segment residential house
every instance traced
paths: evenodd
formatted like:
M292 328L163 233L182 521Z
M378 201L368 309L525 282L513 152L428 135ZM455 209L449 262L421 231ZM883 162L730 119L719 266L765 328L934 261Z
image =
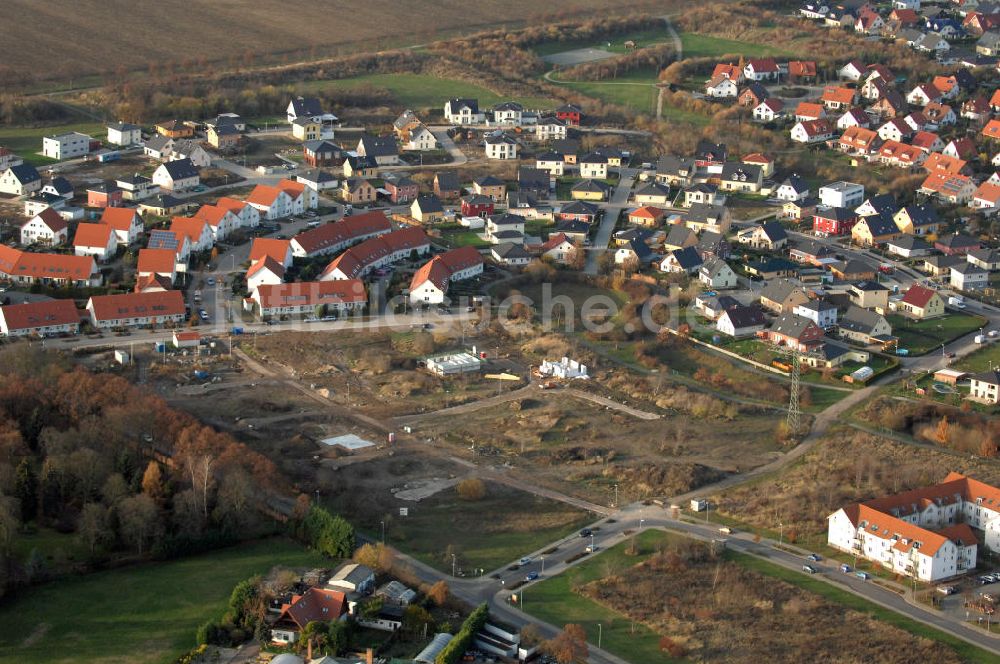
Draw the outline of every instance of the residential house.
M55 299L0 306L0 335L9 337L26 336L47 336L61 334L78 334L81 315L72 299Z
M401 140L401 150L409 152L425 152L438 149L439 143L437 139L431 131L424 124L420 124L407 130Z
M851 236L854 243L864 247L880 246L902 234L891 215L873 215L863 217L851 228Z
M800 121L795 124L791 130L790 135L791 139L796 142L811 144L824 142L834 138L834 128L827 119L820 119L818 120L812 120Z
M154 172L152 178L153 183L163 189L170 191L185 191L197 187L200 183L199 171L189 158L162 163Z
M390 200L395 204L403 204L408 203L415 199L419 193L419 188L416 182L406 175L387 175L384 179L384 187L389 193Z
M368 179L360 177L347 177L341 182L340 195L342 200L353 205L366 204L376 201L377 193L375 188Z
M838 311L837 306L823 299L814 299L794 307L793 312L794 315L809 319L819 327L825 330L829 329L837 324Z
M325 191L329 189L335 190L339 188L339 182L333 174L327 171L317 168L298 172L295 177L295 181L302 184L316 192Z
M589 224L593 224L601 213L601 208L593 203L582 201L573 201L562 206L555 215L558 220L576 220L583 221Z
M852 304L840 318L838 322L838 332L841 338L864 345L883 344L891 340L892 328L884 316L872 310L864 309Z
M495 208L495 204L493 200L488 197L474 194L462 198L461 203L461 213L463 217L486 217L494 214Z
M98 329L110 329L128 327L141 327L177 324L184 322L185 306L183 295L180 291L168 290L168 291L144 293L129 293L113 295L93 296L89 299L86 308L92 325Z
M165 137L173 139L184 138L190 138L194 136L194 129L193 125L177 119L173 119L156 124L154 128L157 133Z
M144 248L139 250L136 265L136 275L140 278L154 276L161 277L167 282L172 284L176 278L178 260L177 255L173 250L164 248Z
M122 200L137 202L159 194L160 190L158 185L154 185L151 179L136 173L132 175L120 178L115 181L116 186L122 191Z
M565 163L562 155L553 151L549 151L536 155L536 168L542 170L548 171L553 176L558 177L564 175Z
M40 190L42 186L42 179L34 166L22 163L0 172L0 193L24 196Z
M465 246L437 255L418 269L411 280L409 297L412 304L440 304L445 301L450 283L471 278L483 273L484 259L474 247Z
M571 198L577 200L600 201L606 200L610 194L612 187L601 180L586 179L579 182L571 187Z
M663 244L664 249L668 251L696 246L698 242L698 238L695 231L682 224L670 226L669 230Z
M874 152L881 141L877 132L863 127L848 127L838 140L836 147L845 153L865 156Z
M857 93L857 89L838 86L826 86L824 89L820 99L824 106L829 111L845 111L849 110L855 101Z
M390 232L392 228L390 221L382 211L375 211L361 214L348 216L337 222L324 224L296 235L290 242L292 254L296 257L310 257L338 252L353 244ZM261 244L261 250L268 249L268 254L275 258L283 258L285 250L283 245L271 247ZM251 251L251 261L261 255L256 253L258 243L263 243L264 238L256 238ZM292 263L289 257L286 268ZM274 242L285 242L279 239Z
M657 227L663 222L665 215L665 210L658 207L648 205L636 209L628 214L628 220L630 224L646 227Z
M921 236L937 233L941 223L936 211L933 207L926 205L909 205L899 210L893 218L901 232L912 235Z
M489 197L496 202L501 202L506 198L507 188L505 182L496 177L491 175L487 175L474 179L472 188L473 193Z
M536 139L540 141L546 141L560 139L565 139L567 135L567 122L556 117L541 118L535 126Z
M207 132L207 140L210 145L220 151L231 151L238 147L242 140L242 135L235 125L231 124L222 124L214 126L209 126Z
M117 245L116 235L114 229L107 225L99 223L81 223L77 227L74 237L74 255L79 256L92 256L99 262L106 262L115 256Z
M796 122L817 121L815 120L826 119L827 115L825 107L822 104L813 102L800 102L796 108L794 118Z
M270 634L272 642L281 645L290 645L300 640L301 634L308 624L313 622L325 624L340 621L345 618L348 612L348 604L345 592L329 588L311 587L301 595L293 595L291 603L283 605L277 619L271 626ZM307 294L310 289L303 289ZM261 310L265 309L262 303Z
M926 255L930 252L930 245L919 237L913 235L905 234L893 240L888 241L886 245L886 249L888 253L905 258L913 258Z
M485 114L479 110L478 101L475 99L451 99L444 104L444 116L446 121L452 124L459 125L467 125L480 124L485 121Z
M809 352L821 344L825 331L810 319L789 312L782 314L772 323L771 327L761 332L760 336L769 342L775 345L794 348L800 352Z
M68 225L65 219L54 209L50 207L43 210L23 224L20 228L20 242L24 245L30 245L34 244L52 246L58 246L64 244L68 241Z
M730 211L725 206L700 203L694 203L684 215L683 222L688 228L697 232L708 231L725 235L729 232L732 220Z
M522 245L525 228L525 218L515 214L506 213L493 215L487 219L485 227L486 231L485 235L487 240L494 244L499 244L505 242L514 242Z
M951 266L949 282L951 287L960 291L971 291L980 290L988 286L989 272L978 266L968 262Z
M566 104L556 108L556 118L567 123L567 125L574 126L578 126L581 124L583 115L581 108L572 104Z
M719 317L716 327L719 332L728 336L736 338L752 337L765 329L766 321L764 314L760 307L755 305L745 306L739 305L725 310Z
M107 208L102 211L99 223L111 227L114 232L117 244L126 247L136 243L144 229L143 221L135 209L129 208Z
M212 247L214 243L211 229L208 224L204 219L189 217L173 217L171 223L170 230L177 232L187 237L190 244L190 250L194 252L209 251Z
M442 202L433 194L424 194L418 196L411 205L410 212L413 218L423 223L430 223L441 220L444 216L444 210Z
M361 137L356 148L356 152L359 156L373 158L378 166L390 166L400 164L398 145L394 136L374 136L365 134Z
M988 215L995 214L1000 208L1000 185L986 181L979 185L972 195L972 199L970 207L977 209Z
M120 121L107 125L107 140L109 144L124 147L130 147L142 143L141 128L137 125L126 123Z
M735 81L727 77L719 75L713 77L706 81L704 90L706 97L717 99L737 98L739 94L739 88Z
M754 120L767 123L779 120L785 118L785 104L781 99L774 97L762 101L754 107L752 113Z
M592 152L579 158L578 161L580 177L585 178L606 179L608 176L608 161L605 156Z
M179 230L152 229L149 234L146 249L161 249L168 250L175 257L175 270L179 272L186 272L191 251L191 242L188 236Z
M776 81L780 76L780 70L776 62L773 58L758 58L749 60L744 67L743 72L745 78L752 81Z
M764 309L779 314L790 312L797 306L808 301L809 297L803 288L795 281L788 279L776 279L769 282L760 293L760 304Z
M902 299L896 303L896 311L908 317L920 320L943 316L945 312L945 300L935 291L915 283L907 290Z
M378 174L378 165L374 157L351 154L347 154L342 165L342 172L345 177L375 178Z
M303 159L307 165L314 168L324 166L339 166L344 160L343 150L336 144L327 140L317 139L319 140L308 140L303 142Z
M796 174L792 174L784 180L775 192L775 196L778 200L787 201L797 201L802 200L808 197L810 193L809 187L805 180Z
M575 254L577 247L575 243L564 233L552 233L543 244L539 245L537 250L542 258L548 258L557 263L563 264L569 262Z
M837 120L836 125L837 129L846 130L851 127L859 127L868 128L871 123L871 118L865 111L859 108L853 108L845 111Z
M817 235L826 237L847 235L851 233L853 226L860 220L852 208L821 206L816 207L813 218L813 232Z
M760 225L755 225L738 232L737 239L739 243L761 251L776 251L786 246L788 241L788 236L783 226L775 221L770 221Z
M865 198L864 193L864 187L859 184L842 181L838 181L820 187L818 191L819 202L823 205L833 207L854 208L862 204Z
M488 159L505 160L513 160L517 159L517 153L519 145L516 139L505 132L501 131L497 131L486 136L484 143L486 156Z
M490 251L492 257L497 263L511 267L522 267L529 264L532 259L531 255L526 251L520 243L508 242L502 242L493 246Z
M870 309L883 314L888 310L889 302L889 288L876 281L865 280L852 284L848 288L848 295L849 301L858 307L864 309Z
M433 182L433 193L438 196L441 200L452 200L459 197L461 193L461 188L456 173L452 171L443 171L435 174Z
M90 146L93 139L88 135L73 131L55 135L42 137L42 154L51 159L62 160L74 158L86 155L90 152Z
M360 279L373 270L387 266L402 260L426 254L430 251L430 241L423 229L416 227L408 227L368 239L356 245L352 246L332 260L325 268L320 276L319 281Z
M964 205L970 202L976 189L976 183L968 176L943 173L930 173L925 179L918 190L919 193L937 198L953 205Z
M845 261L836 261L828 264L828 268L835 279L846 282L853 282L874 280L876 276L876 269L864 261L853 259L849 259Z
M659 263L659 270L663 272L692 275L698 272L703 264L703 259L694 246L690 246L680 249L676 249L669 252Z
M639 205L656 205L665 207L669 206L671 201L670 191L669 186L652 181L636 189L633 196L635 203Z
M103 181L87 187L87 203L88 207L100 208L115 207L120 207L123 203L124 192L113 182L109 181Z
M737 287L738 282L736 273L732 269L722 258L712 258L700 265L699 272L699 280L708 288L719 290L729 289Z
M763 176L762 171L759 167L735 162L729 162L723 165L719 186L721 190L745 193L759 193L763 183Z

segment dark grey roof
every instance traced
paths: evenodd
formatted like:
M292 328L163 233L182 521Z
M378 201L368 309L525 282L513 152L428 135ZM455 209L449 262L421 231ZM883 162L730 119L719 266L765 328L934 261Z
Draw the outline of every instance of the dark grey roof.
M725 310L724 316L728 317L734 328L738 329L765 325L766 321L763 311L757 306L752 305L750 306L736 306Z
M669 196L670 188L654 181L650 181L635 191L635 196Z
M700 203L694 203L684 215L685 220L699 222L715 222L722 219L726 212L725 206Z
M738 182L759 182L762 178L762 170L761 166L752 164L745 164L734 162L730 162L723 165L721 177L723 181Z
M313 153L322 152L332 152L336 154L343 152L342 148L338 145L330 141L322 139L316 139L303 142L303 148Z
M149 149L158 152L162 152L167 145L171 143L172 139L166 136L157 133L145 142L144 146Z
M474 182L478 185L482 187L489 186L498 186L506 184L504 181L491 175L488 175L477 178Z
M914 250L929 249L930 245L924 240L917 236L906 234L898 238L889 241L888 244L899 248L912 251Z
M553 151L566 155L566 154L575 155L579 152L580 144L579 140L575 139L558 139L551 142L550 146Z
M52 187L59 195L73 193L73 186L65 177L57 176L50 181L47 185Z
M430 212L443 212L444 208L439 198L433 194L421 194L416 199L415 203L420 211L425 213Z
M770 221L763 224L761 228L764 234L770 242L775 243L787 239L787 233L784 227L777 221Z
M665 155L658 158L656 169L658 175L675 175L683 177L694 169L694 165L693 160L685 159L672 155Z
M861 291L871 292L884 291L890 290L885 286L878 282L866 280L853 284L854 288Z
M848 275L869 272L874 272L874 268L866 262L855 259L851 259L847 261L838 261L830 265L838 271Z
M520 112L524 110L523 105L517 102L513 101L507 101L496 104L493 108L494 112L503 111L511 111Z
M189 158L186 158L164 163L163 166L172 180L180 180L198 176L199 172L197 168Z
M547 151L536 155L536 161L550 162L555 161L564 161L564 156L558 152L552 151Z
M887 213L862 218L862 222L867 224L870 232L873 237L883 236L898 233L899 229L891 215Z
M665 240L665 244L669 246L681 246L690 240L691 237L695 235L694 231L682 224L677 224L671 226L669 231Z
M593 164L607 164L608 160L606 156L595 151L578 158L578 162L582 164L584 163Z
M395 138L390 136L382 137L367 135L363 135L360 140L360 145L367 156L376 157L381 157L394 156L398 155L398 148Z
M988 271L980 267L968 262L962 262L950 267L952 271L965 275L988 274Z
M304 181L320 183L336 181L336 177L329 172L321 169L311 169L300 173L296 176L299 181Z
M479 111L478 100L469 98L458 98L449 100L448 104L452 113L453 113L462 108L468 108L472 114L477 114Z
M106 126L110 129L113 129L121 132L128 131L132 131L142 129L137 125L121 122L114 122Z
M600 208L596 205L583 201L573 201L562 206L560 210L560 214L589 215L596 215Z
M865 202L874 209L876 214L895 214L899 209L899 205L894 196L887 193L881 194L868 198Z
M796 193L800 193L809 191L809 186L804 179L796 174L792 174L785 179L780 186L790 186Z
M31 165L26 163L8 168L11 173L22 185L28 183L37 181L41 179L37 169Z
M794 339L799 339L806 330L811 327L815 327L815 323L810 319L791 313L783 313L774 322L770 328L772 332L776 332Z
M942 236L937 239L937 244L949 248L959 248L979 246L981 244L977 239L962 234L956 233L954 234Z
M556 231L568 233L588 233L591 227L588 223L581 220L577 220L564 220L558 223L555 228Z
M847 329L851 331L869 334L874 330L876 325L880 324L884 319L884 317L873 311L859 307L855 305L851 305L839 320L838 325L842 328Z
M587 179L578 183L572 187L572 191L595 192L605 193L611 189L610 185L600 180Z
M935 209L932 207L924 205L911 205L903 208L909 217L914 226L924 226L939 223L939 218Z
M530 254L520 244L509 242L504 242L493 247L493 252L505 260L516 259L530 258Z
M539 169L533 167L523 166L518 169L518 182L521 187L541 188L548 190L550 183L551 175L547 170Z
M359 170L377 168L377 161L373 155L356 155L350 154L345 158L352 170Z
M761 296L769 300L780 303L785 301L791 293L797 290L802 290L798 283L789 279L776 279L769 282L761 292Z
M690 246L679 249L673 250L671 254L682 269L691 270L698 268L703 262L700 255L695 247Z
M839 222L846 221L856 218L857 214L853 210L841 207L821 206L815 210L815 215L824 219L831 219Z
M315 116L323 114L322 104L318 98L308 98L298 97L291 101L293 112L296 117L307 116Z
M489 221L498 226L509 225L525 224L525 217L516 214L506 213L489 216Z
M695 152L696 158L701 159L709 159L713 161L725 162L728 153L726 144L715 144L709 141L703 140L697 144Z
M460 190L460 184L456 173L452 171L445 171L443 172L438 172L435 176L439 189L446 191Z

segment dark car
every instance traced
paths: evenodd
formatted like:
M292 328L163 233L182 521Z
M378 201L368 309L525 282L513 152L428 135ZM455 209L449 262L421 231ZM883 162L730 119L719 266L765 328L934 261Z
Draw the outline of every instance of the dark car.
M583 538L590 537L592 534L592 530L588 528L585 528L581 530L579 534L581 538Z

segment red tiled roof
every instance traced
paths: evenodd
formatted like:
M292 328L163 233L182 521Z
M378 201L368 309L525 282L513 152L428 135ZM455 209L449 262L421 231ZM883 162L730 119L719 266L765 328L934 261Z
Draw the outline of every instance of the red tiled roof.
M840 139L840 142L857 148L868 149L878 137L877 132L860 126L851 126L846 129Z
M254 293L263 310L279 307L306 306L328 303L363 303L366 299L364 283L356 279L315 282L298 282L275 285L259 285Z
M249 278L258 272L264 269L268 269L274 274L282 278L285 273L284 265L280 262L269 256L265 256L253 262L247 272L246 277Z
M919 308L924 308L936 293L934 290L915 284L907 290L901 302Z
M413 290L428 280L435 284L440 290L444 290L449 279L455 273L483 263L482 255L473 247L465 246L448 251L433 258L422 266L414 275L411 281L410 290Z
M45 224L53 233L58 233L68 228L67 221L63 219L55 209L48 207L43 210L33 218L39 220Z
M324 276L338 270L349 278L354 278L361 274L366 268L387 255L410 248L414 249L429 243L429 239L422 228L410 227L383 235L371 238L343 252L327 265L323 272Z
M116 207L108 207L103 210L100 223L107 225L118 231L128 231L131 227L133 221L138 214L136 209Z
M188 237L193 248L201 239L207 222L203 219L190 217L173 217L171 223L170 230L180 233Z
M324 224L295 236L295 240L305 252L311 254L330 246L335 246L355 238L376 233L386 233L392 230L391 224L385 214L380 211L375 211L346 217L337 222Z
M90 297L88 308L93 310L94 316L98 321L122 319L141 317L161 317L183 315L185 311L185 306L182 293L176 290L169 290L159 292L131 293Z
M974 198L986 201L994 205L1000 204L1000 185L993 184L985 180L977 189L974 194Z
M70 255L22 252L19 256L10 275L25 278L51 279L80 281L89 280L96 270L96 266L93 258L89 256L74 256Z
M661 218L664 214L664 210L651 206L646 206L638 208L628 216L654 220Z
M307 590L303 595L294 597L291 605L284 607L280 619L289 618L302 630L309 622L317 622L326 623L338 620L345 611L347 605L346 596L343 592L324 588L313 587Z
M989 121L983 129L982 134L988 138L998 140L1000 140L1000 120L994 119Z
M0 312L9 330L21 330L52 326L71 324L78 324L80 320L80 314L75 305L74 301L70 299L62 299L60 300L50 300L10 305L0 307Z
M816 63L813 61L788 61L788 72L790 76L816 76Z
M138 252L137 267L137 272L141 274L144 273L174 273L176 265L176 255L174 251L167 249L153 249L143 248Z
M286 240L269 238L255 238L252 243L249 255L249 260L255 262L264 257L269 257L283 265L290 249L290 240Z
M114 231L112 226L100 223L80 223L77 228L74 238L74 247L100 248L105 248L108 246Z
M150 274L145 276L138 276L133 291L137 293L162 291L172 289L173 285L168 277L157 274Z
M856 90L837 86L827 86L824 91L821 97L821 101L844 104L850 104L853 102Z
M824 114L825 110L821 104L810 102L800 102L796 109L795 115L798 116L810 118L818 118Z
M918 131L911 140L911 144L916 147L923 149L928 150L939 140L939 136L933 132L923 131Z
M207 205L203 205L194 213L193 218L202 219L211 226L218 226L230 211L226 208L218 206Z
M267 185L257 185L251 192L245 202L265 206L269 206L273 205L277 198L283 193L283 189Z
M954 174L959 174L966 165L966 161L938 153L931 153L923 164L923 168L929 172L938 172Z

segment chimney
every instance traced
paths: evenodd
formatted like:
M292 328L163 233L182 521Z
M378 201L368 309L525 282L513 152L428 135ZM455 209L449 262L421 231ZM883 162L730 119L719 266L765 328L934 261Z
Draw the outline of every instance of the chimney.
M366 664L373 664L373 648L370 647L366 649L365 660Z

